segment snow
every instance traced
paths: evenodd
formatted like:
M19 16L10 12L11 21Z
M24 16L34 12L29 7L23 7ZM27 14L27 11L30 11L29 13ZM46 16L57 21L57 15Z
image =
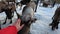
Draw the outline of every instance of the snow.
M35 14L36 19L37 17L37 21L31 25L30 32L32 34L60 34L60 26L59 24L59 29L54 31L52 31L50 26L49 25L52 21L52 19L50 18L52 18L54 14L56 9L57 9L57 5L56 5L52 8L46 7L48 8L44 7L39 7L39 3L38 5L37 12ZM0 20L1 22L4 21L5 17L6 19L6 16L4 12L2 13L0 13ZM12 20L15 22L17 18L17 16L15 12L14 11L14 16ZM8 22L7 24L3 25L2 24L2 28L4 28L10 25L9 24ZM17 8L17 11L20 15L21 13L22 10L19 10L19 8ZM14 24L14 23L13 22L13 24Z
M32 24L30 30L31 34L60 34L59 31L60 33L60 26L58 30L52 31L50 26L49 25L52 21L52 19L50 18L52 18L54 14L56 9L57 9L57 5L56 5L52 8L50 8L46 7L48 8L44 7L39 7L39 6L38 4L37 13L36 11L35 15L38 20L34 23Z

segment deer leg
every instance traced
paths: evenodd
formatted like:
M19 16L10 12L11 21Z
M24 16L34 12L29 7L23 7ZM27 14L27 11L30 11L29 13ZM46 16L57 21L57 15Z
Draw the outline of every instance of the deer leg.
M53 30L55 30L55 26L53 24L52 29Z
M56 27L58 30L58 23L60 22L55 21L53 25L52 26L52 30L55 30Z
M55 24L56 26L55 22L52 26L52 30L55 30L55 26L56 28Z
M48 25L51 26L54 24L54 20L53 22Z
M14 12L12 12L12 18L14 16Z
M51 26L55 23L51 23L51 24L48 25Z
M11 24L12 23L12 19L9 20L11 20L10 23Z
M57 24L56 29L58 29L58 25Z
M58 26L59 22L57 22L56 27L57 30L58 28Z
M51 26L55 23L55 20L53 20L53 22L48 25Z
M6 24L7 18L6 16L5 23L4 21L3 25Z
M13 11L10 17L9 16L10 21L10 25L12 22L12 17L14 16L14 12Z

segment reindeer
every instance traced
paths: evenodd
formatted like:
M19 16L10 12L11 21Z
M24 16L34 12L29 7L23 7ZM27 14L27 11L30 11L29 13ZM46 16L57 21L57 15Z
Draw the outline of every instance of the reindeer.
M58 8L57 8L53 17L53 20L51 24L48 25L52 26L52 30L56 29L54 28L58 29L58 26L60 18L60 7Z
M6 3L2 1L2 3L0 0L0 12L2 12L1 9L6 7L7 4Z
M48 7L49 4L50 6L50 2L46 1L43 1L43 5L44 7Z
M44 7L48 7L48 5L52 5L53 8L56 2L56 0L54 0L54 2L52 4L50 0L48 1L43 1L43 5Z
M23 9L22 12L21 23L21 24L25 24L23 28L17 33L20 34L28 34L30 30L30 25L37 20L36 19L35 17L34 19L34 11L32 6L34 6L30 4L32 3L28 3Z
M21 0L20 2L16 3L16 7L18 4L20 6L20 10L21 10L23 5L27 5L27 3L28 3L32 0Z
M3 6L0 6L1 8L1 12L0 13L3 12L5 12L7 16L6 17L5 22L2 24L5 24L7 19L7 18L11 20L10 23L12 23L12 19L14 11L16 11L15 4L14 3L10 4L2 4L3 2L0 4Z
M30 0L36 4L35 12L36 12L39 0Z

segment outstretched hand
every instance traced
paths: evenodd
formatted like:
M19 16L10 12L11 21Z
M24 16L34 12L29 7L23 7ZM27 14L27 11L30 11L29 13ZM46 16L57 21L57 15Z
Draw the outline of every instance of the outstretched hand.
M18 31L21 30L23 28L24 24L21 25L21 20L19 18L14 25L17 28ZM21 26L20 25L21 25Z

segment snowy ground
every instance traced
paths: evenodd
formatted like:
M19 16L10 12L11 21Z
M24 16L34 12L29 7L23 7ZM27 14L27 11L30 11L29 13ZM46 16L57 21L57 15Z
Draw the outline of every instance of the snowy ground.
M51 19L54 14L55 11L57 7L57 5L56 5L52 8L50 8L46 7L48 8L43 7L39 7L39 3L38 5L37 12L36 11L35 15L38 20L34 23L31 25L31 29L30 30L31 34L60 34L60 26L59 24L59 29L54 31L52 31L50 26L49 25L52 21L52 19ZM6 17L5 13L3 12L4 13L0 13L0 22L4 21L4 20ZM13 22L15 22L17 18L16 14L15 12L13 19L12 18ZM2 25L2 29L3 28L8 25L10 24L8 23L4 25ZM20 13L22 13L20 12L22 11L17 9L17 12Z
M56 9L57 9L57 5L52 8L48 8L47 6L47 8L43 7L39 7L39 6L38 4L37 13L36 11L35 15L38 20L37 20L35 24L34 22L31 26L31 29L30 30L31 34L60 34L60 26L59 24L59 29L54 31L52 31L50 26L49 25L52 21L52 19L51 19L54 14Z

